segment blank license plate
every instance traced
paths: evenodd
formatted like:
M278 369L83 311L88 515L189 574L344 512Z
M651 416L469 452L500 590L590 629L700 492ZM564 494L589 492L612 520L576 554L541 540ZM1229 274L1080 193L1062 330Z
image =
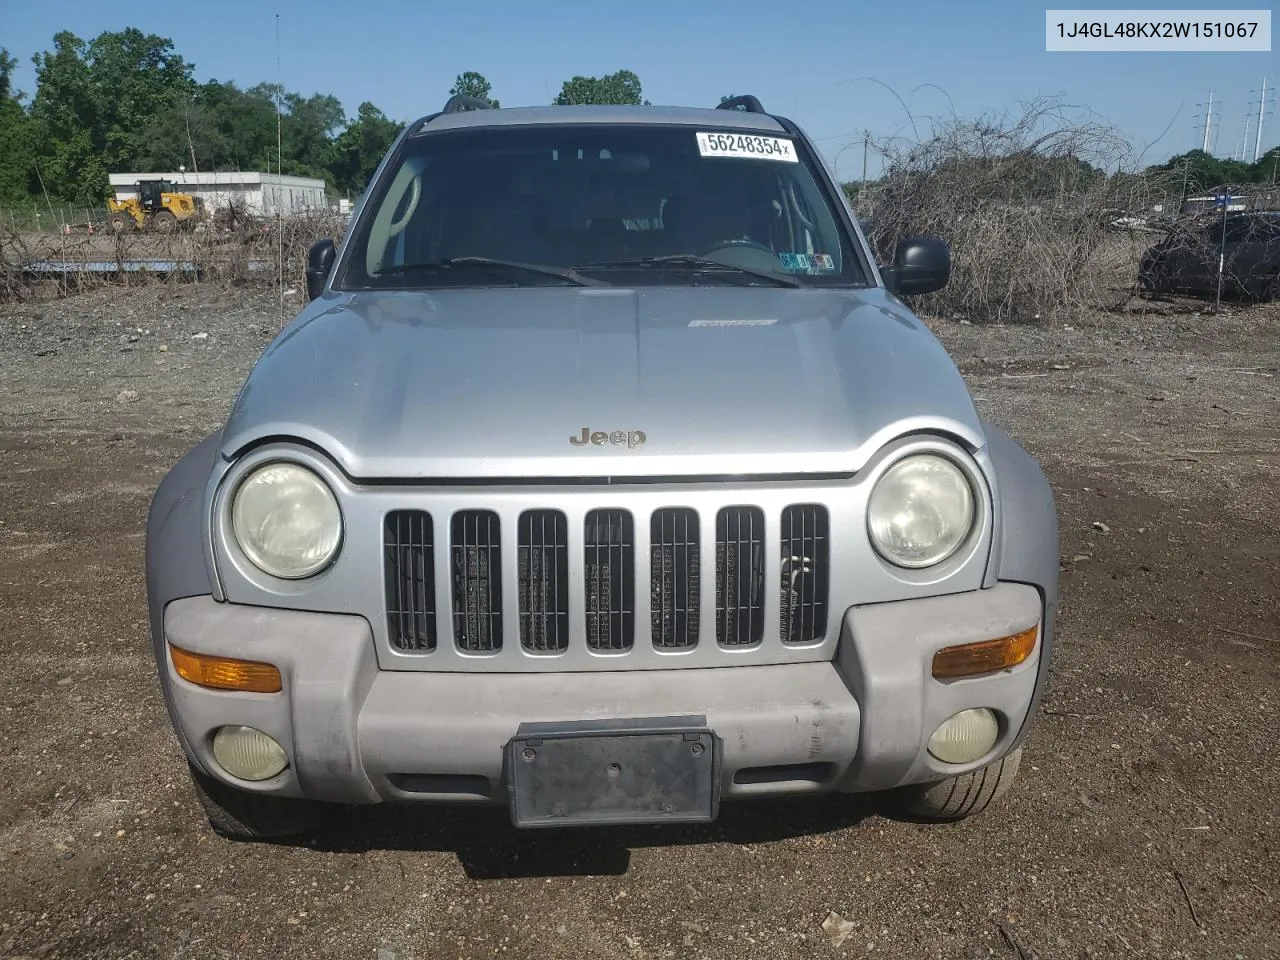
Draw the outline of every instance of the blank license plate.
M718 814L720 751L719 739L706 726L703 716L644 720L523 724L506 749L512 821L518 827L530 827L713 821Z

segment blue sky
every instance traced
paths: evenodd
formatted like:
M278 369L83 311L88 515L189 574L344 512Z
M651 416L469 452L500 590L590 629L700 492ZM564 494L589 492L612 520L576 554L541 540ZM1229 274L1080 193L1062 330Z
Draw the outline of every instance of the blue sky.
M131 25L172 39L179 53L195 64L198 79L233 80L243 86L276 78L275 15L280 14L280 79L290 91L334 93L351 114L368 99L402 122L440 107L455 76L469 69L483 73L504 105L548 103L568 77L633 69L652 103L712 105L725 93L755 93L769 109L797 119L835 160L842 179L861 175L863 128L876 137L912 135L907 113L884 84L905 100L923 133L931 116L1010 110L1033 96L1060 96L1119 128L1150 163L1201 145L1196 116L1213 90L1218 128L1216 154L1229 157L1243 136L1247 101L1256 102L1264 74L1270 87L1280 81L1278 53L1046 53L1043 5L1014 0L969 4L928 0L864 3L655 0L639 5L564 0L538 3L492 0L469 15L463 5L391 0L241 0L90 3L86 0L0 0L0 44L20 60L17 88L33 89L32 53L51 47L53 33L65 28L86 39ZM1280 115L1271 107L1263 149L1280 141ZM1156 9L1237 9L1250 3L1156 6ZM1112 3L1111 8L1151 8L1140 3Z

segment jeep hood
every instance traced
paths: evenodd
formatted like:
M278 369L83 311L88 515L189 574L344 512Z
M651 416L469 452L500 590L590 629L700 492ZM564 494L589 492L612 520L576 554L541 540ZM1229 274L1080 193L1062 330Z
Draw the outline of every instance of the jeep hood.
M227 458L264 438L295 437L320 447L353 479L699 476L854 472L883 443L902 432L926 429L950 431L976 447L983 445L982 425L965 384L933 334L898 301L879 289L844 291L720 287L526 288L342 294L311 303L265 350L235 402L221 440ZM587 430L586 445L570 443Z

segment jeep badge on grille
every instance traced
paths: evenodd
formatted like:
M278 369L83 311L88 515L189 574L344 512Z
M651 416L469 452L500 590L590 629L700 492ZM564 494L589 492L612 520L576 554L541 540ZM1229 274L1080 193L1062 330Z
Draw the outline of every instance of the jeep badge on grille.
M633 449L643 444L646 440L646 435L641 431L614 431L610 433L601 431L592 432L589 427L584 426L578 436L569 436L569 442L573 445L578 447L589 445L603 446L607 443L618 446L625 445L629 448Z

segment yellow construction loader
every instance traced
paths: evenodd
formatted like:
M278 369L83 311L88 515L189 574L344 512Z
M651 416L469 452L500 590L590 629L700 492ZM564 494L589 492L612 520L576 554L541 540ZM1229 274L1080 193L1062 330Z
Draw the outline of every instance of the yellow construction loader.
M107 200L110 227L117 233L130 229L137 230L152 230L164 233L171 232L181 227L194 226L202 207L200 200L190 194L176 192L172 183L166 180L148 180L136 182L137 195L122 201L114 197Z

